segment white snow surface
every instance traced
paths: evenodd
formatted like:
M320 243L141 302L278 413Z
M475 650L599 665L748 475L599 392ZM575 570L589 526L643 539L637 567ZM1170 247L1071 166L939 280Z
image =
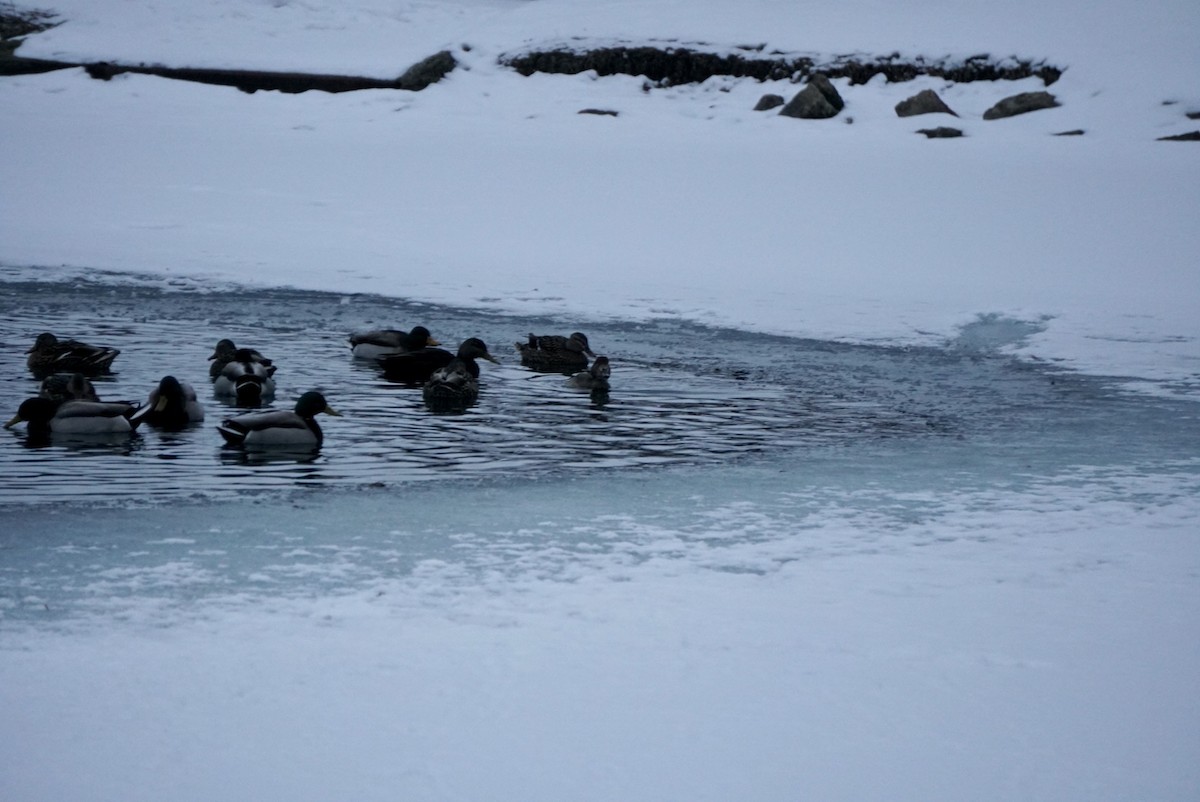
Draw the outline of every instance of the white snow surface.
M566 0L408 2L66 1L55 4L64 24L27 40L21 54L70 60L272 69L394 77L420 59L448 47L461 66L431 90L247 95L230 89L131 75L100 83L72 70L2 82L0 264L96 268L402 296L463 305L558 314L569 320L675 316L769 332L839 340L941 343L976 316L996 314L1037 323L1041 332L1018 345L1023 352L1085 370L1149 380L1154 388L1194 394L1197 375L1200 146L1155 139L1200 128L1184 114L1200 110L1200 7L1186 0L1094 6L1076 2L953 3L641 2ZM496 64L500 54L564 44L580 47L654 41L723 53L746 43L790 54L888 54L955 59L980 54L1048 61L1066 70L1051 88L1061 107L988 123L980 114L1003 96L1042 89L1041 80L951 85L936 79L852 87L837 81L848 107L831 121L802 121L750 110L765 92L793 95L797 86L722 79L644 93L639 77L521 76ZM923 88L936 88L960 116L896 117L892 106ZM930 141L913 131L945 123L963 128L966 138ZM584 107L616 110L617 118L577 114ZM1083 137L1051 136L1077 128Z
M27 39L22 56L393 76L436 50L452 49L460 68L428 91L283 95L128 75L101 83L78 69L0 80L0 270L54 277L101 269L181 279L370 293L562 317L566 329L597 319L683 318L767 332L860 342L940 344L983 315L1035 323L1013 350L1164 393L1200 396L1200 145L1155 140L1200 128L1200 6L1192 0L1137 2L669 2L658 0L59 0L63 25ZM929 489L900 496L877 486L830 501L748 469L691 492L675 476L581 481L562 499L549 487L522 498L483 497L453 517L447 558L337 594L230 589L228 597L188 603L186 561L135 565L113 582L179 588L178 606L134 599L62 627L0 626L0 799L35 800L1193 800L1200 797L1200 550L1195 467L1042 478L1021 489ZM996 122L979 118L995 100L1042 84L836 83L848 105L833 121L799 121L750 110L762 93L794 94L797 86L728 79L645 92L639 77L521 76L497 65L498 55L554 44L640 44L654 40L719 51L764 42L766 51L1042 58L1067 70L1051 88L1061 107ZM897 119L894 103L933 87L961 116ZM362 513L361 537L415 537L402 522ZM335 575L354 546L333 537L312 571ZM963 127L964 139L931 141L912 132L935 124ZM690 525L654 513L667 499L695 509ZM145 551L197 541L197 534L165 531ZM581 108L616 109L618 117L577 114ZM464 570L460 552L486 565Z

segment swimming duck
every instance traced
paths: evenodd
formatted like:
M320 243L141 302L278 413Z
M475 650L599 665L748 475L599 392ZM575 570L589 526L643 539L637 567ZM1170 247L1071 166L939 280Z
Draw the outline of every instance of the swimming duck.
M525 366L548 370L566 370L586 368L588 362L587 358L596 356L591 350L586 336L580 332L575 332L568 336L550 335L541 336L530 333L526 343L517 342L516 347Z
M598 356L587 370L576 373L566 380L567 385L574 388L595 391L606 391L610 389L609 379L611 375L611 368L609 360L606 356Z
M256 406L274 397L275 383L272 377L275 372L275 367L256 360L252 349L237 349L232 359L226 363L219 375L215 378L213 386L214 392L219 397L234 398L239 406Z
M94 346L73 340L59 340L53 333L45 332L37 337L34 345L28 352L27 366L36 374L43 375L58 372L77 372L93 375L108 371L113 361L120 353L119 349Z
M433 338L428 329L423 326L416 326L409 332L391 329L381 329L352 333L349 338L354 357L362 359L377 359L384 356L415 351L421 349L440 345L440 342Z
M423 399L430 408L436 410L461 409L474 403L479 397L478 367L476 363L474 375L465 360L456 357L445 366L435 370L423 388Z
M162 378L158 386L150 392L147 401L132 417L134 424L144 421L156 426L173 429L181 429L192 423L204 421L204 411L197 398L195 390L189 383L178 380L174 376L168 375Z
M32 433L56 433L85 435L129 432L136 428L137 422L130 420L138 406L124 402L103 402L76 400L58 402L48 398L37 397L24 400L19 407L16 415L5 424L6 429L26 421L28 431Z
M381 358L379 362L387 379L412 384L423 384L429 380L435 371L448 365L456 358L461 360L472 377L479 377L479 367L476 360L481 358L495 363L499 361L488 352L486 344L480 338L468 338L461 343L456 355L439 348L426 348L403 354L397 354Z
M226 338L218 341L212 355L208 358L212 363L209 370L210 378L216 379L228 363L239 358L239 352L250 360L259 363L267 368L272 368L272 360L266 358L258 351L254 349L238 349L231 339Z
M224 420L217 429L229 446L271 446L316 447L323 443L323 433L314 416L323 413L334 416L342 415L330 407L322 394L315 391L309 391L300 396L293 411L281 410L245 414Z
M72 400L100 401L92 383L87 377L80 373L74 373L68 376L64 374L53 374L45 378L41 385L39 393L41 397L60 402Z

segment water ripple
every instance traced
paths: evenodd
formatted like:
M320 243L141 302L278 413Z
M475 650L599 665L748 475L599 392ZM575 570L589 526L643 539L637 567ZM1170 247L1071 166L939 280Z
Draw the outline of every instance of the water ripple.
M111 373L94 381L102 398L141 400L168 372L197 386L207 417L204 423L170 434L145 427L132 436L103 439L32 438L20 428L0 433L0 506L65 502L159 503L328 486L400 488L417 483L513 476L517 481L589 471L639 470L668 465L713 465L766 456L798 462L822 449L857 452L867 461L880 443L969 443L975 462L990 458L1009 464L1062 463L1101 464L1108 456L1191 457L1199 439L1195 412L1176 403L1123 396L1107 382L968 348L922 349L853 346L707 328L676 321L580 324L418 304L385 298L283 290L251 290L110 277L34 283L0 266L0 414L8 416L39 387L24 365L24 352L41 330L122 349ZM345 417L321 419L327 440L320 451L262 453L226 448L213 428L238 410L211 395L206 359L221 336L261 350L278 364L276 406L289 408L302 391L319 389ZM480 401L457 414L434 414L424 406L419 389L388 382L374 366L352 360L345 335L351 330L426 324L444 344L479 335L503 363L482 365ZM594 346L613 360L613 391L602 399L566 387L560 375L534 372L519 366L513 344L529 331L564 332L585 327ZM959 460L959 450L947 446L936 459Z
M747 382L744 372L677 360L660 351L625 355L613 347L614 389L605 399L567 388L561 375L534 372L519 366L511 345L531 323L422 307L421 318L445 343L480 334L505 364L483 366L480 401L459 414L434 414L424 407L419 389L387 382L373 366L351 359L345 333L379 324L406 325L417 320L409 308L388 319L390 301L346 303L328 295L264 291L197 293L78 281L67 284L2 284L0 338L4 345L0 392L3 414L11 415L22 398L37 394L38 383L25 369L22 352L43 329L123 350L111 373L95 380L101 398L141 400L167 372L196 385L207 420L178 433L143 427L134 435L103 438L28 437L22 428L3 433L0 463L6 477L0 503L30 503L74 500L128 502L223 496L317 485L385 485L514 473L528 478L563 471L621 469L684 463L704 464L845 436L885 436L896 428L925 434L924 419L905 419L880 405L857 406L821 402L795 385ZM221 336L262 350L278 364L276 407L288 407L302 391L319 388L345 417L321 419L327 440L320 451L266 453L224 448L212 426L239 411L211 395L206 371L208 354Z

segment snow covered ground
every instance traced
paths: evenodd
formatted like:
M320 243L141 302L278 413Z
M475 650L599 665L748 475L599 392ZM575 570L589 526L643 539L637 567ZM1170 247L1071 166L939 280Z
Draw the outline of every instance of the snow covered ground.
M864 343L953 344L964 326L979 319L1015 323L1008 350L1075 369L1126 378L1131 388L1174 397L1200 397L1200 145L1156 138L1200 129L1200 7L1192 2L61 1L62 26L30 38L21 55L388 76L448 47L461 67L425 92L249 94L131 74L91 81L80 69L0 80L0 269L5 277L77 275L99 267L224 289L237 283L368 293L587 321L681 318L757 331ZM24 532L55 542L62 561L82 544L141 538L113 567L81 548L80 571L129 592L86 616L0 623L0 797L5 799L1193 799L1200 793L1198 459L953 482L977 465L916 471L904 459L850 480L796 480L786 464L580 479L568 487L488 485L469 504L437 494L434 512L405 497L336 497L172 510L2 512ZM796 86L718 79L642 92L642 80L594 75L521 77L496 65L497 56L567 42L766 44L768 51L1044 58L1067 69L1051 88L1061 107L997 122L979 114L1007 94L1042 88L1041 83L838 85L848 107L833 121L798 121L750 110L764 92L793 95ZM188 595L200 578L190 552L299 537L307 551L226 590ZM933 88L962 116L899 120L891 108L922 88ZM425 556L363 579L353 569L414 550ZM964 129L962 140L929 141L912 131L937 123ZM1195 413L1180 413L1181 438L1195 438ZM619 110L617 118L576 113L585 107Z

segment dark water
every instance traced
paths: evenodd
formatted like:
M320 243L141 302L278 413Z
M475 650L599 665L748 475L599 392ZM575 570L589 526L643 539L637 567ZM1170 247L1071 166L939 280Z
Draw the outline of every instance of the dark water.
M1200 428L1194 405L1126 394L1113 382L1017 361L998 354L994 320L943 348L865 347L767 336L666 321L639 323L561 321L431 306L369 296L277 290L207 290L99 275L96 281L0 283L1 411L6 420L39 385L26 368L24 352L41 330L121 349L112 373L95 381L103 399L142 399L167 372L194 383L206 407L207 421L182 432L166 433L144 427L131 437L34 441L20 428L0 433L0 506L85 501L127 504L227 497L309 487L402 487L426 481L504 477L532 481L552 475L779 458L796 471L819 470L822 459L870 465L900 448L969 472L1048 470L1060 465L1192 458L1197 452ZM327 441L318 454L263 456L223 447L214 425L237 411L211 395L206 359L221 336L261 350L278 364L276 406L289 407L303 391L319 388L345 417L322 419ZM421 322L451 348L467 336L481 336L504 364L483 364L481 401L461 415L434 414L424 407L419 390L390 383L372 365L352 359L345 337L349 331L382 326L407 328ZM614 362L613 391L602 401L563 386L561 376L534 372L519 365L513 344L530 331L566 333L579 327Z

